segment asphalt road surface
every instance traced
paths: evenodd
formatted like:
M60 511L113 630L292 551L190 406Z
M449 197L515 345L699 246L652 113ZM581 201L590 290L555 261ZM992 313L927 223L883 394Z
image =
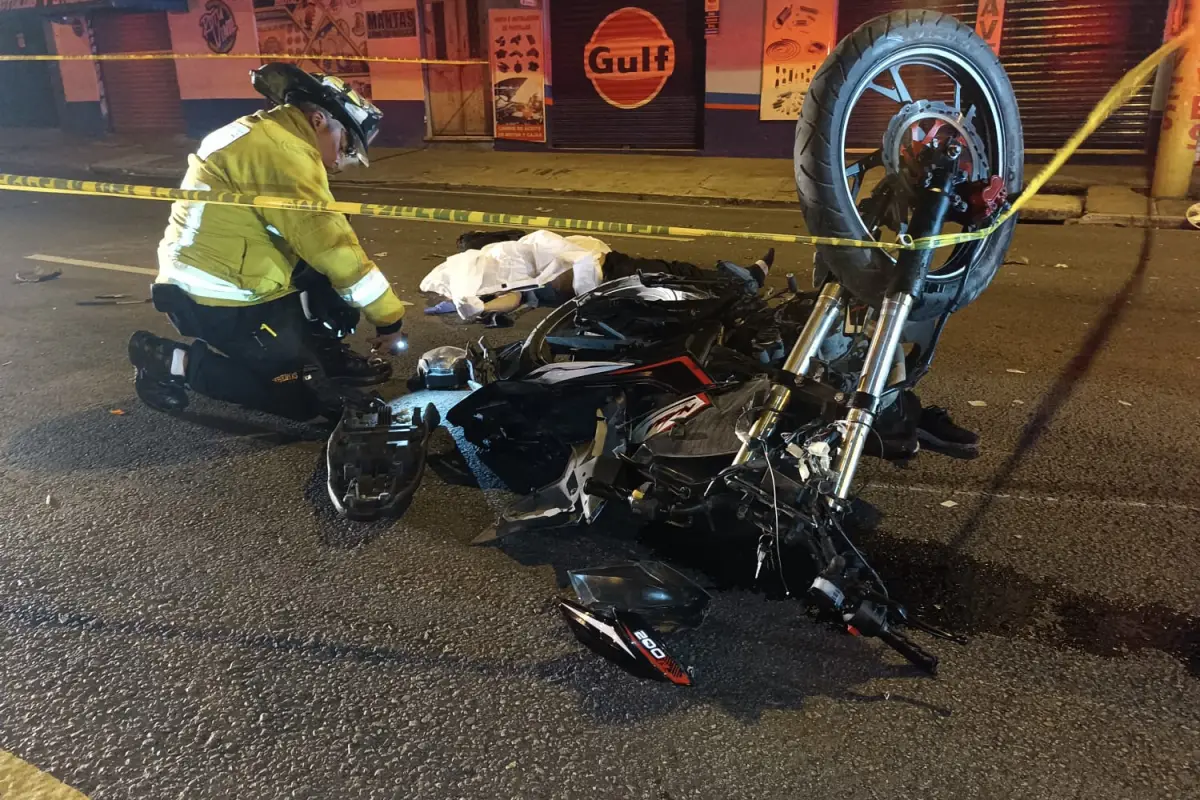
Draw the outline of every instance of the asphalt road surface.
M898 596L972 636L968 647L939 643L941 676L922 677L877 643L833 634L804 620L794 603L764 599L727 565L711 564L715 598L705 626L671 641L678 655L700 671L692 690L638 682L579 647L550 607L564 569L644 552L629 529L541 534L496 549L469 545L511 496L485 474L464 481L452 436L438 432L437 463L399 523L365 527L336 521L322 490L322 432L196 399L183 420L144 409L134 397L124 343L137 327L169 335L169 324L146 305L76 306L100 293L145 297L167 208L162 202L0 194L0 748L93 798L863 798L1180 798L1200 796L1200 242L1196 233L1088 227L1021 226L1011 253L1030 263L1006 267L980 301L952 320L922 395L983 434L984 455L970 463L924 454L906 471L869 463L862 493L888 513L881 532L864 544ZM395 396L424 348L476 338L481 330L421 316L417 281L452 249L463 226L364 220L356 225L402 297L418 304L409 326L415 353L398 362ZM798 212L414 193L377 197L392 202L741 229L797 231ZM746 241L611 238L614 248L711 264L717 257L749 262L764 248ZM58 280L29 286L8 282L35 254L131 267L133 272L65 265ZM780 268L808 276L810 249L780 247ZM514 330L488 332L493 342L519 336L531 315Z

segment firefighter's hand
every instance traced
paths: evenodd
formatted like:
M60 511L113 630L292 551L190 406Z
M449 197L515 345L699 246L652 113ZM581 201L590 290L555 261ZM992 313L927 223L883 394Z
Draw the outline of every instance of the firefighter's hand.
M372 347L372 353L384 356L392 356L400 354L407 350L408 346L407 335L402 331L397 331L393 333L380 335L368 340Z

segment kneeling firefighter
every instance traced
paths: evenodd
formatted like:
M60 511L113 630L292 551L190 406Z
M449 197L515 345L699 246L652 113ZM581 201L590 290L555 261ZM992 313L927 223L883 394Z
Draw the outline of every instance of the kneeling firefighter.
M392 369L388 359L358 355L340 340L355 330L361 315L376 327L372 353L394 353L406 345L401 329L404 307L377 266L367 257L346 217L341 214L176 201L168 226L158 250L159 270L153 290L154 306L168 315L179 334L196 339L188 345L138 330L128 342L137 394L148 406L168 412L186 408L189 389L208 397L295 419L339 415L342 400L353 392L339 386L368 386L389 380ZM275 196L332 203L328 176L352 164L368 165L367 148L378 132L382 113L337 77L309 74L292 65L274 63L251 72L253 86L276 107L237 120L207 136L190 160L182 188Z

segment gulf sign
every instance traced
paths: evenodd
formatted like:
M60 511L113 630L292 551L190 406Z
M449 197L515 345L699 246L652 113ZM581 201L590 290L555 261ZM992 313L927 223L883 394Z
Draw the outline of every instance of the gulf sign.
M675 68L675 45L660 21L648 11L635 7L626 7L610 13L595 29L584 50L585 73L599 95L609 104L622 109L634 109L648 104L660 93Z

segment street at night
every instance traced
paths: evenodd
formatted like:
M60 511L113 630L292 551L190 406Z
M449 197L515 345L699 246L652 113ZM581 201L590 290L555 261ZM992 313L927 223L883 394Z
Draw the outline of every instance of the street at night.
M859 542L900 599L971 638L967 647L937 641L940 675L925 677L878 643L810 623L796 601L768 599L750 589L753 566L674 550L670 556L712 587L713 604L704 626L671 638L673 653L698 670L694 688L638 681L584 649L551 604L571 567L659 556L620 515L593 529L529 533L490 547L470 544L513 497L448 428L434 435L430 467L409 509L395 524L339 521L324 490L324 430L193 398L177 418L152 411L135 398L125 342L137 328L172 336L168 320L149 305L76 305L108 293L147 298L169 205L153 201L0 193L0 546L0 748L91 798L800 798L1183 798L1200 796L1200 381L1200 277L1195 232L1082 225L1020 225L1006 264L981 299L951 319L920 397L982 435L982 456L969 462L923 453L904 470L866 459L859 492L886 514L879 531ZM422 351L487 336L493 344L519 339L544 311L532 311L500 331L424 315L419 280L450 253L467 226L355 218L355 229L408 308L409 348L382 394L399 399ZM406 191L341 191L338 199L739 230L803 233L799 210ZM744 240L603 237L615 250L711 265L719 258L750 264L768 245ZM812 248L780 246L770 283L811 279ZM63 275L41 284L13 284L11 275L40 267ZM462 393L422 393L445 412Z

